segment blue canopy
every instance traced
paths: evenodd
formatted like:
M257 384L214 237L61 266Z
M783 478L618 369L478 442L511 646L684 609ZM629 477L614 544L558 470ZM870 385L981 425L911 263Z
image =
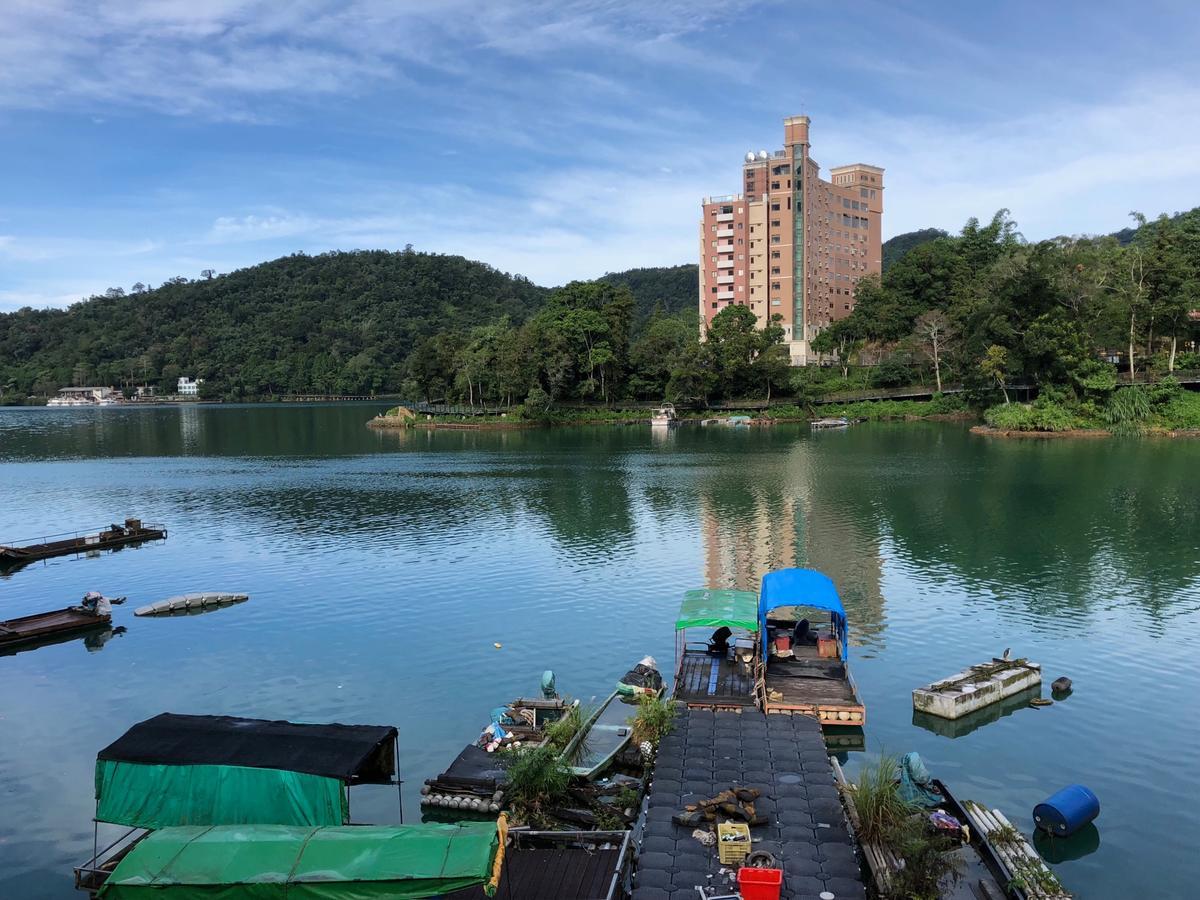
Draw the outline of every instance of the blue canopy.
M847 647L847 617L833 581L825 575L816 570L793 568L767 573L762 580L758 607L762 649L765 661L768 651L767 626L767 615L774 609L785 606L806 606L830 611L835 636L840 640L842 658L846 659Z

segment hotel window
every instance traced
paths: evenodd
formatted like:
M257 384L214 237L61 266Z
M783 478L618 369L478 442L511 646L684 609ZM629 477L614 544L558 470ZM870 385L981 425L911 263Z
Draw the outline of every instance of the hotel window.
M713 309L718 309L719 307L719 303L715 301L711 304Z
M772 284L772 289L775 290L780 290L781 286L780 282L775 282L773 283Z
M782 272L781 271L780 267L772 267L771 274L774 275L778 275Z
M776 235L771 238L771 242L774 244L778 244L781 243L781 237Z
M779 228L781 225L781 221L779 220L772 220L771 225L771 227L775 228Z
M780 209L780 204L778 203L773 203L771 206L771 210L774 211L779 211Z
M778 251L772 251L771 258L774 259L779 259L780 257L780 252Z
M718 290L719 289L715 286L711 288L711 293L716 294Z
M781 306L781 300L776 299L771 301L771 305L774 306Z
M780 182L774 180L771 184L771 189L776 190L780 189Z

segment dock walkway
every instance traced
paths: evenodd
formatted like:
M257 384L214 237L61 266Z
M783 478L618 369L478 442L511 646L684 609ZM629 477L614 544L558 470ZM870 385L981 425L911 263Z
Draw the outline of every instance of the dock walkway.
M866 897L852 837L849 832L819 723L807 716L679 708L673 731L661 742L649 793L647 814L635 837L638 850L632 900L667 900L697 897L696 884L731 891L729 868L719 864L716 847L705 847L692 836L693 829L674 824L671 817L693 801L709 798L735 784L760 790L755 809L769 818L769 824L752 827L753 849L772 852L785 872L781 900L817 900L824 891L841 900Z

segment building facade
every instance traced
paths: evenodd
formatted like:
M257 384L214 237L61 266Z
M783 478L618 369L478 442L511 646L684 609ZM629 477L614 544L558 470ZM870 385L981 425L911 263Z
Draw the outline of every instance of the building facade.
M748 152L743 163L742 193L703 198L700 231L700 316L704 328L719 311L734 303L748 306L762 323L779 314L793 365L803 365L815 359L809 343L823 328L852 311L857 283L863 276L881 273L881 230L884 169L862 163L831 168L829 181L820 177L820 167L810 156L808 116L784 119L784 150Z
M182 376L178 378L177 387L177 394L183 396L198 396L200 385L204 383L204 379L192 379L186 376Z

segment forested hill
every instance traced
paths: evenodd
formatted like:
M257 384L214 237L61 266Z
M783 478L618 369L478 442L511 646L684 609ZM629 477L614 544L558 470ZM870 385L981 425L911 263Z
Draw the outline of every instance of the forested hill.
M921 244L947 236L948 232L937 228L927 228L897 235L884 242L882 246L882 269L885 273L892 265L908 252Z
M597 280L628 287L636 299L635 316L638 322L643 322L656 313L671 314L696 309L698 293L698 267L695 263L668 267L638 268L620 272L606 274Z
M216 277L193 281L177 278L155 289L125 295L117 288L63 310L24 310L0 316L0 386L6 394L51 394L59 386L82 382L117 385L146 382L171 389L179 374L241 381L270 394L313 390L334 371L347 374L340 386L350 392L390 380L388 369L401 363L419 340L440 331L490 323L505 317L522 321L543 305L549 290L466 258L408 251L361 251L289 256Z
M62 310L24 310L0 316L0 395L9 402L29 395L50 396L61 386L81 383L126 386L151 384L172 392L179 374L202 377L244 396L319 391L353 393L398 389L405 374L405 361L419 343L442 333L465 334L474 328L508 320L517 325L541 310L553 291L462 257L406 251L361 251L289 256L223 275L195 280L176 278L157 288L128 293L116 288ZM697 273L695 265L608 274L604 280L631 288L638 320L644 321L655 309L674 310L695 306Z

